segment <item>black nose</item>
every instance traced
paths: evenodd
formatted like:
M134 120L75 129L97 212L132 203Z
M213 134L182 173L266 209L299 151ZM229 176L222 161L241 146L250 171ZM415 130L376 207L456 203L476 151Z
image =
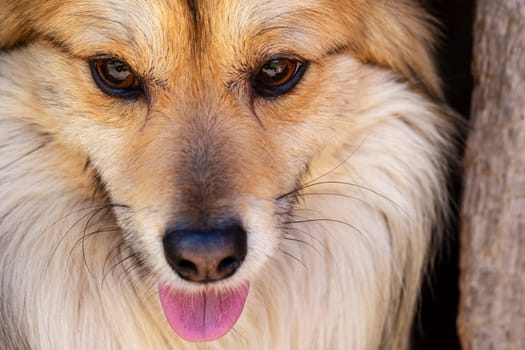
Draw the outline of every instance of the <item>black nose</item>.
M247 249L247 240L246 233L242 226L235 224L224 228L201 231L196 231L180 229L171 229L166 232L163 241L164 250L167 261L174 271L181 277L187 280L198 282L209 282L224 279L234 274L245 258Z

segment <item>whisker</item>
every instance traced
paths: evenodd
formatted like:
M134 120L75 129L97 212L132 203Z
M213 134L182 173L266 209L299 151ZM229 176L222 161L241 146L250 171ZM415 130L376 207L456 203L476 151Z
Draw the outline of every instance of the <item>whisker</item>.
M109 263L118 256L122 254L122 250L124 246L124 240L120 239L111 247L104 261L102 269L102 274L103 276L101 281L101 285L102 287L107 276L107 272L106 269Z
M122 204L108 203L109 204L98 205L90 207L79 209L71 212L47 227L46 227L43 232L48 230L55 225L69 217L77 213L81 212L85 210L91 210L91 211L83 215L68 228L65 232L60 238L54 248L48 260L47 266L46 270L48 270L52 260L56 254L60 246L68 235L72 232L75 227L88 217L92 218L92 217L97 215L101 210L117 207L125 208L129 209L129 206L123 205ZM84 228L87 229L88 227Z
M341 220L336 219L324 218L313 218L311 219L298 220L292 221L288 221L284 223L289 224L309 223L316 222L328 222L341 224L349 227L355 230L361 234L363 233L355 226Z
M318 176L295 189L276 198L279 200L298 192L309 186L310 184L317 183L317 181L327 176L332 173L338 169L350 160L354 155L358 151L369 136L370 132L364 136L360 143L352 150L350 154L339 163L333 168Z
M340 193L330 192L308 192L306 193L301 193L300 195L301 197L308 196L333 196L346 198L354 200L360 202L365 205L371 207L371 205L362 199L358 197L344 194Z
M108 275L114 271L118 266L122 265L124 268L124 270L126 270L124 265L126 261L127 261L134 258L134 253L129 253L128 255L122 258L112 265L103 276L102 282L103 284Z
M96 235L101 233L112 232L116 232L120 231L120 227L110 227L106 228L100 229L87 233L84 233L80 238L79 237L72 247L69 254L68 258L68 262L71 261L74 250L80 245L82 248L82 254L84 262L86 268L90 274L90 275L94 276L94 275L87 262L84 245L84 241Z
M408 212L400 205L385 195L368 187L361 185L353 183L341 181L323 181L319 182L303 185L299 191L305 189L320 185L331 185L329 184L338 185L342 185L356 188L367 191L376 195L386 200L397 207L404 213L408 216ZM354 197L349 197L352 198Z
M0 166L0 171L2 171L13 165L18 162L27 157L38 151L46 146L50 143L50 141L46 141L48 142L43 143L36 147L25 153L19 157L1 167Z
M87 231L91 224L91 222L94 218L96 216L103 210L106 209L111 209L109 208L101 208L96 210L95 210L93 214L86 220L86 224L85 224L82 236L80 240L82 252L82 254L85 266L89 273L94 277L95 277L89 266L86 258L85 249L85 243Z
M298 258L292 254L288 252L283 250L283 249L279 247L279 251L284 254L290 257L296 261L303 266L304 269L307 270L306 265Z
M285 229L287 233L284 233L290 236L294 236L295 235L291 232L293 231L297 234L302 234L313 240L317 243L326 251L332 256L331 252L329 248L326 244L326 243L321 240L313 235L313 234L305 230L299 229L301 228L293 227L290 226Z
M318 249L312 244L311 243L304 240L289 237L285 234L282 238L285 240L300 243L305 244L305 245L310 247L321 256L323 256L322 255Z
M90 212L86 214L81 217L71 225L69 229L64 233L58 241L50 256L48 260L47 268L49 268L51 262L55 255L58 250L58 249L63 242L64 240L75 227L77 225L83 220L87 217L91 215L99 209L95 209L95 210ZM52 228L52 225L45 229L48 230L51 226ZM58 223L60 220L56 222Z
M144 279L148 276L148 271L145 266L145 262L138 253L131 250L128 256L120 262L123 268L123 273L121 277L121 281L126 280L131 282L133 280L130 278L131 273L138 270L137 278ZM131 286L134 287L134 283L130 283Z
M89 232L89 233L84 234L79 238L77 240L72 247L70 252L70 256L75 248L76 248L80 245L82 241L96 235L96 234L108 232L116 232L120 231L120 227L107 227L109 228L104 228Z
M358 233L366 242L370 243L369 237L362 232L359 228L351 224L341 220L336 219L324 218L313 218L311 219L300 220L292 221L288 222L288 224L298 224L322 222L326 222L340 224L348 227L352 229Z
M108 206L115 207L129 208L129 206L113 203L106 203L108 204L103 204L95 205L78 209L74 210L63 216L51 224L46 227L43 231L44 232L54 226L71 216L86 210L96 210L96 209ZM90 213L89 212L86 216L90 215Z

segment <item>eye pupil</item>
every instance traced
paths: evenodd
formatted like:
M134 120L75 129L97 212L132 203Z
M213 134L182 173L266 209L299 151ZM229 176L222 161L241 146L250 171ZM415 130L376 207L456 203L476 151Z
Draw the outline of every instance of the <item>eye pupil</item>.
M274 97L285 93L292 89L300 79L305 68L305 65L300 61L288 58L276 58L268 61L261 67L254 77L253 82L254 90L260 95L264 97Z
M282 80L282 76L286 76L288 72L289 68L288 64L282 60L275 59L268 62L263 66L262 71L265 74L270 78L273 79L277 79L281 78Z
M101 76L116 86L118 85L118 88L127 88L127 84L132 82L127 80L129 80L129 78L133 78L133 76L129 69L127 65L120 61L113 60L105 61L101 60L98 65Z
M115 63L117 64L113 64L115 65L115 69L119 72L125 71L129 71L128 70L127 66L126 66L120 62Z

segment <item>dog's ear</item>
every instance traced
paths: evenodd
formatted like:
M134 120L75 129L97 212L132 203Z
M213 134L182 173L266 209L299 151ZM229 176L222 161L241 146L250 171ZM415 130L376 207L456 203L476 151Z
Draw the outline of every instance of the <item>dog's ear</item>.
M365 13L359 21L360 35L355 44L357 48L355 54L365 61L369 61L380 66L385 66L400 74L415 85L419 87L430 95L439 99L443 98L439 80L432 58L438 32L436 23L415 1L397 0L395 1L372 1L368 3L372 10Z
M437 23L433 18L416 5L412 6L405 5L402 1L392 1L387 4L394 4L389 7L385 6L383 16L379 13L378 15L382 20L387 36L383 37L377 38L376 45L383 45L391 54L392 64L406 77L414 83L423 87L432 96L443 98L440 83L433 60L433 52L435 48L438 31L436 26L431 25ZM400 57L396 62L394 57Z
M33 13L31 8L25 8L26 1L6 0L0 3L0 49L5 49L20 44L29 39L32 35L32 30L29 24L30 22L28 19L29 14Z

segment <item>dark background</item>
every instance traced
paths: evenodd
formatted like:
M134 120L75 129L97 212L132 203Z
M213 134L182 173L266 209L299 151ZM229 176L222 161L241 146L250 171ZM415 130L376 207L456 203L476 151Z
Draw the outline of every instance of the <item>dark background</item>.
M456 218L447 234L445 246L438 258L435 267L425 283L413 334L413 349L424 350L459 350L460 346L457 333L456 322L459 299L458 281L459 275L459 243L457 211L456 207ZM437 55L440 72L448 102L464 119L469 120L472 87L471 65L472 57L472 30L473 26L474 0L420 0L423 4L441 23L442 40ZM458 204L461 196L461 178L456 174L452 184L455 200Z

